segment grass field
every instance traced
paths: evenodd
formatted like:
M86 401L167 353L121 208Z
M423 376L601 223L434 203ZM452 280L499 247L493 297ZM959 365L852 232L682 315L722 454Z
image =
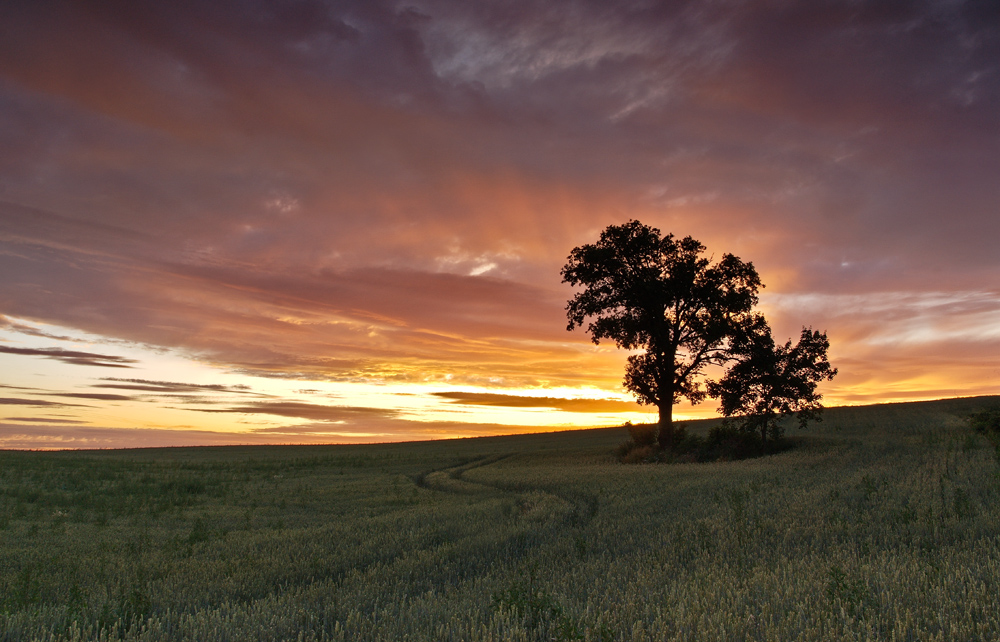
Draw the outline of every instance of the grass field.
M771 457L728 463L626 466L616 462L613 451L627 436L622 428L539 435L374 446L242 447L40 453L0 451L0 640L765 640L1000 640L1000 472L992 446L968 429L960 418L1000 397L827 410L825 422L798 432L798 447ZM709 422L692 422L688 430L705 431Z

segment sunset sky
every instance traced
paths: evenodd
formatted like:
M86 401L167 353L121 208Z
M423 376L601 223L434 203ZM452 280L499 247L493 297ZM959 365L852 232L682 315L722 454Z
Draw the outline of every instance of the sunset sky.
M558 274L572 247L595 241L603 227L635 219L754 263L766 284L760 306L782 341L805 325L828 331L837 379L822 386L827 406L1000 393L1000 3L992 1L647 2L561 1L152 1L52 2L0 2L0 448L61 448L253 443L337 443L423 439L597 426L651 419L620 387L627 354L566 329L565 306L573 291ZM713 416L714 403L676 408L679 417Z

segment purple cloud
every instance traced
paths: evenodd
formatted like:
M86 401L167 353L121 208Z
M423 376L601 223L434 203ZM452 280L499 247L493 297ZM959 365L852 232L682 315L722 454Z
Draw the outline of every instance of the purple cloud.
M130 368L132 364L136 363L136 360L118 356L100 354L87 352L67 350L60 348L19 348L7 346L0 346L0 353L31 356L39 356L57 360L67 364L119 368Z

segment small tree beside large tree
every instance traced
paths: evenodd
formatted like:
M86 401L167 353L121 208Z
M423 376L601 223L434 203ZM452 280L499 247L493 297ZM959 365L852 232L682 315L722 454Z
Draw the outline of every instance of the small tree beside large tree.
M658 407L658 444L667 451L675 447L672 406L683 398L697 404L709 394L722 399L722 412L728 417L744 417L742 426L760 428L765 441L777 418L792 408L803 420L817 416L819 396L815 390L816 381L836 375L826 360L827 335L804 330L798 346L775 346L765 318L754 310L762 284L753 264L726 253L716 262L704 256L705 246L690 237L679 239L634 220L622 225L611 225L602 232L598 242L574 248L562 270L563 281L583 288L567 304L568 331L585 325L595 344L611 339L619 348L635 351L627 360L624 385L641 403ZM720 382L705 382L704 371L709 365L723 366L736 360L736 366Z
M762 322L753 331L735 341L730 351L735 360L721 379L707 383L709 395L720 400L720 412L726 419L726 424L735 425L743 434L758 435L762 449L767 452L769 442L776 442L782 435L780 420L795 414L800 427L804 427L810 419L820 419L822 395L817 392L817 384L824 380L832 380L838 371L828 361L827 354L829 343L826 334L803 327L798 343L793 346L790 340L783 345L775 343L766 322Z

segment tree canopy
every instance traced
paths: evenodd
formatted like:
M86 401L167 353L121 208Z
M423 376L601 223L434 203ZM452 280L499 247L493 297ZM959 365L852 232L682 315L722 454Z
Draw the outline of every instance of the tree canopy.
M674 433L671 407L683 397L696 404L704 399L707 392L701 381L704 369L711 364L721 365L730 360L730 343L749 332L760 316L753 312L762 283L753 265L727 253L716 263L704 256L705 246L689 236L680 239L634 220L605 228L597 243L574 247L562 271L563 281L583 288L567 303L568 330L585 325L595 344L607 339L624 349L644 351L628 357L624 385L641 403L655 405L659 412L659 443L662 448L672 448Z

